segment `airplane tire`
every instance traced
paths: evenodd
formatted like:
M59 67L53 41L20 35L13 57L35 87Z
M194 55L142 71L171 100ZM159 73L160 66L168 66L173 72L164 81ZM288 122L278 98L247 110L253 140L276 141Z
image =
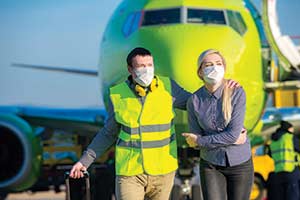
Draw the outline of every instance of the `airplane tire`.
M181 200L181 187L178 185L174 185L172 189L171 194L170 200Z
M256 200L262 200L263 198L264 189L265 189L263 180L260 178L256 176L254 178L254 186L252 187L255 187L257 191L257 195L256 193L255 197L252 197Z
M200 185L193 185L192 188L192 200L203 200L202 196L202 192L201 187Z

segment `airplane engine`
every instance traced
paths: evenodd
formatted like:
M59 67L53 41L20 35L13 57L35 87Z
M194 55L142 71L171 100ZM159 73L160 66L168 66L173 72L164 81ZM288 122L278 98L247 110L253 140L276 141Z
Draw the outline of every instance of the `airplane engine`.
M19 117L14 115L0 114L0 192L21 191L30 187L35 183L39 176L41 166L42 162L42 149L39 136L36 135L33 129L26 121Z

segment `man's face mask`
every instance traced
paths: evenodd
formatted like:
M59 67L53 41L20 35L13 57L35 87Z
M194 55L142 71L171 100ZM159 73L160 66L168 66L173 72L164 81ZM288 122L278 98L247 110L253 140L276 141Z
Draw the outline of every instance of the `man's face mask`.
M203 71L204 76L203 77L204 81L210 84L214 84L218 83L223 80L224 76L224 66L216 65L212 66L209 66L204 68Z
M154 67L140 67L135 69L134 70L135 75L136 73L136 77L133 79L140 85L146 87L150 85L154 77Z

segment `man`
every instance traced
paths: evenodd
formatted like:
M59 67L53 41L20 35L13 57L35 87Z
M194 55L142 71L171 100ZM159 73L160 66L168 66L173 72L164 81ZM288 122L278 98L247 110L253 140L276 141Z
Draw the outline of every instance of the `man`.
M135 48L129 54L127 58L127 67L130 74L126 81L110 88L110 97L108 107L108 118L103 128L95 137L79 161L71 169L70 176L74 178L78 178L83 176L82 171L85 171L94 160L101 155L115 142L116 176L116 195L118 200L142 200L146 197L153 200L164 200L168 199L172 188L176 169L177 169L177 148L175 132L173 121L175 115L174 108L186 109L186 103L191 94L183 89L174 81L166 77L154 76L154 70L153 57L147 49L141 48ZM232 87L236 87L236 82L232 82Z
M294 128L290 122L284 121L280 121L280 128L277 129L275 133L273 133L271 137L270 152L272 158L273 158L275 166L275 173L271 174L268 180L268 199L273 200L282 200L280 199L289 200L300 200L299 189L300 174L299 167L299 141L297 137L293 135Z
M173 183L175 172L177 168L177 146L175 138L175 130L172 121L175 115L173 108L186 109L186 101L190 97L190 93L184 90L173 81L168 78L155 76L154 71L153 57L149 51L143 48L135 48L129 54L127 58L128 71L130 75L126 81L110 89L110 99L108 109L108 118L103 128L96 136L83 155L79 162L74 165L71 171L71 177L77 178L82 176L81 171L86 169L94 160L96 157L101 156L117 139L116 146L116 191L117 199L131 200L134 199L144 199L144 196L154 199L163 200L168 199Z

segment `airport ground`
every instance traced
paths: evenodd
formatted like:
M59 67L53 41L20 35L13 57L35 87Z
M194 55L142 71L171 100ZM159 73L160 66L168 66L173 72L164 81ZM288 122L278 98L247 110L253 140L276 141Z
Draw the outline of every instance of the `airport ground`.
M11 194L8 196L7 200L65 200L66 197L65 192L62 192L56 193L53 191L49 191L47 192L43 192L31 193L25 192L21 193Z
M65 192L64 191L57 193L56 193L53 191L47 191L49 192L44 192L30 193L26 192L14 194L10 194L7 199L8 200L65 200L66 196ZM266 191L265 191L263 199L265 199L266 195Z

